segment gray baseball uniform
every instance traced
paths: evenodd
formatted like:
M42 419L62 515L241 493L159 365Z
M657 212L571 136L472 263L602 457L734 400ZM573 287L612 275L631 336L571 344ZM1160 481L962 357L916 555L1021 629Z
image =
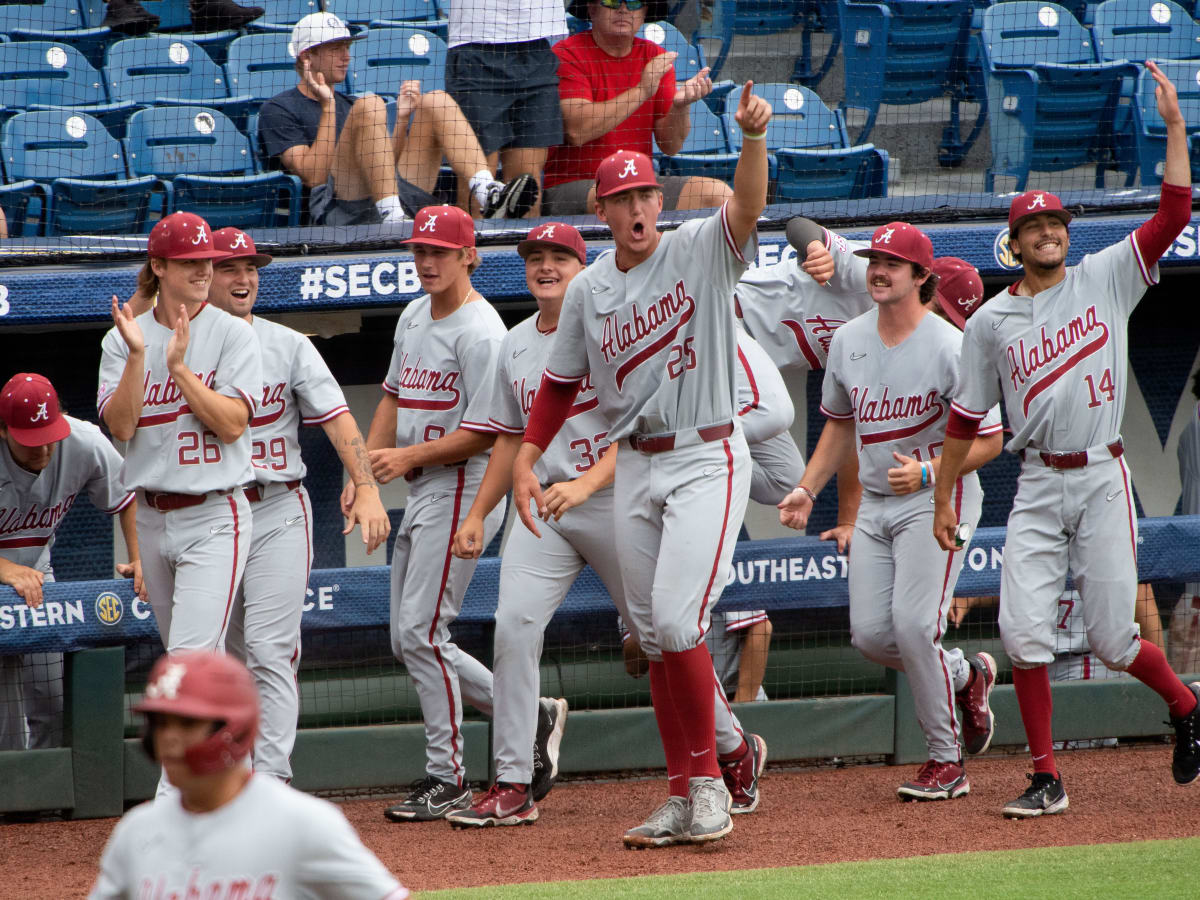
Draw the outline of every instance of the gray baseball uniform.
M1140 650L1135 620L1137 527L1130 472L1121 453L1119 431L1126 395L1127 319L1149 285L1157 282L1157 264L1147 265L1132 235L1066 269L1064 280L1031 298L1006 289L983 306L967 323L963 343L960 386L952 405L959 414L977 420L1003 397L1013 435L1006 447L1024 459L1008 527L999 618L1005 649L1015 665L1034 667L1054 659L1054 624L1069 562L1084 603L1088 642L1098 657L1111 667L1124 670ZM1053 453L1083 453L1087 464L1076 468L1052 468L1042 456Z
M769 620L765 610L748 610L723 613L715 615L707 640L713 660L714 670L726 694L732 693L736 695L737 691L744 648L742 632L754 625ZM760 685L753 702L768 700L764 687Z
M461 463L410 472L408 505L396 539L391 572L391 636L393 653L404 662L416 686L425 724L428 774L461 787L465 782L461 725L463 699L490 716L492 712L492 675L484 665L459 649L450 639L449 627L458 614L477 562L452 556L453 537L476 495L488 460L486 452ZM466 303L449 316L434 320L428 294L407 305L396 326L393 352L383 389L395 398L398 409L395 447L405 447L437 439L459 428L490 433L496 430L488 423L489 403L494 393L496 354L506 330L494 308L482 298ZM500 503L485 520L484 545L488 544L503 524L506 506Z
M173 330L159 323L153 309L136 318L145 341L145 371L143 405L135 434L127 445L121 476L126 489L141 491L137 520L143 578L166 651L215 648L222 644L251 539L250 507L240 487L253 481L249 427L233 443L223 444L189 408L167 368L166 349ZM222 395L243 400L252 414L263 385L259 346L249 324L205 303L191 320L185 362L204 384ZM101 415L119 384L129 349L114 327L103 338L97 406Z
M762 346L775 365L782 369L819 370L824 369L833 333L844 323L872 308L873 303L866 285L867 259L855 256L853 251L870 245L850 240L823 228L826 247L835 259L835 274L827 285L821 286L800 269L794 253L775 264L747 269L735 288L736 310L745 328Z
M737 333L738 366L736 372L738 414L750 453L752 470L749 497L756 502L774 506L790 492L803 476L804 468L803 457L789 431L794 415L794 408L783 379L774 363L759 343L740 327Z
M37 473L29 472L14 461L5 441L0 441L0 555L8 561L44 572L46 581L53 581L50 554L55 532L81 492L85 490L94 506L114 516L133 502L133 494L122 487L119 476L122 457L94 424L66 416L72 432L56 445L48 467ZM56 746L62 735L62 653L39 653L0 657L0 750L26 749L25 730L28 722L30 750Z
M822 411L828 418L854 421L863 496L856 522L849 571L851 636L853 645L874 661L908 674L914 702L933 760L955 762L961 758L955 692L966 685L971 670L961 651L941 646L954 587L969 546L950 554L940 548L932 534L932 485L903 496L895 494L888 483L887 470L896 466L892 451L920 460L930 460L941 451L952 397L958 386L958 359L962 336L955 327L933 314L923 316L915 330L898 345L887 347L878 334L878 309L874 309L840 327L832 340L822 392ZM954 496L959 521L978 524L983 495L976 473L961 477ZM984 420L980 434L996 433L1002 428L997 408L993 408Z
M712 604L719 598L749 493L749 455L736 410L736 326L729 298L758 242L753 234L743 248L734 246L723 206L710 217L691 221L662 236L653 255L625 273L617 267L614 253L604 254L570 282L546 371L547 378L567 383L579 383L590 373L611 440L630 438L632 451L618 454L614 490L615 507L623 512L616 539L630 621L638 635L651 635L661 651L683 652L698 646L708 628Z
M263 775L254 775L233 800L211 812L189 813L175 796L144 804L126 814L114 829L100 861L100 872L89 896L92 900L115 898L285 897L300 900L343 898L347 900L403 900L410 895L367 848L341 812L328 801L309 796Z
M300 453L298 430L301 425L319 425L349 411L342 391L310 340L292 329L255 316L251 323L261 349L264 382L259 407L250 422L252 457L256 484L246 492L251 502L253 532L239 596L231 620L226 643L227 651L246 662L258 687L262 709L253 755L254 770L288 781L292 778L290 754L294 745L299 708L297 677L301 652L300 625L312 559L312 506L302 481L307 471Z

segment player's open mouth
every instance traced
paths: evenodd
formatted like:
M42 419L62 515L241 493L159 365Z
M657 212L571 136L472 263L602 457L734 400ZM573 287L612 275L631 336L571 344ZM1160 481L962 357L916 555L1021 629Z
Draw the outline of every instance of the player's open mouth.
M236 299L243 300L248 298L250 293L248 289L235 289L231 291L231 295Z
M546 276L537 279L537 284L544 286L554 286L562 280L558 277Z
M633 237L639 239L643 237L645 233L645 223L637 222L632 225L632 231Z

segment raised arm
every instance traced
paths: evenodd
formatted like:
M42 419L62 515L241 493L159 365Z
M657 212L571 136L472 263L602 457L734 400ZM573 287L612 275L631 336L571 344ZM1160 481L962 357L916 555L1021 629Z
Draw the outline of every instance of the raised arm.
M137 428L144 401L145 355L143 334L129 306L120 307L117 296L113 295L111 302L112 317L117 331L125 343L128 351L123 371L117 387L104 405L102 416L114 438L121 441L131 440Z
M321 106L321 114L316 137L311 145L297 144L284 151L279 157L286 170L298 176L306 187L312 188L327 182L334 159L337 140L336 115L336 104L333 86L326 84L323 74L311 72L307 58L303 64L303 82L317 99Z
M654 136L663 154L672 155L679 152L690 131L690 106L710 94L712 90L712 83L709 77L710 68L706 67L678 87L674 95L669 113L654 122Z
M1151 60L1144 63L1157 84L1155 91L1158 110L1166 126L1167 143L1159 206L1154 216L1136 230L1136 243L1146 261L1151 264L1163 255L1188 223L1191 215L1191 170L1185 121L1179 106L1177 92L1174 85Z
M738 247L744 246L756 229L757 221L765 206L768 181L768 162L766 146L766 129L771 117L771 108L764 99L752 94L753 82L748 80L743 88L735 115L735 119L742 131L742 148L734 177L733 195L727 205L727 218L734 242Z

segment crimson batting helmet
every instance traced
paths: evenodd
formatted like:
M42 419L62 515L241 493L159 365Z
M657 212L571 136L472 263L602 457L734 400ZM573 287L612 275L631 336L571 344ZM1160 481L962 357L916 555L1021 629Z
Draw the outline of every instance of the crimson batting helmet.
M152 669L143 699L133 710L149 715L162 713L197 719L213 720L219 725L210 737L186 750L185 760L194 775L212 774L231 767L251 751L258 728L259 716L259 700L252 676L242 663L221 652L189 651L160 657ZM143 745L153 760L152 730L149 718Z

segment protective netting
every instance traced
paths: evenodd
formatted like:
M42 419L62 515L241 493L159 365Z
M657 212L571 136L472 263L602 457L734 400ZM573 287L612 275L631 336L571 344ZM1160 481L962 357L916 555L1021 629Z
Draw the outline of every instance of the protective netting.
M1166 135L1143 60L1155 58L1177 86L1190 129L1199 128L1200 29L1191 10L1168 0L1107 0L1103 3L981 2L974 0L743 0L670 0L583 2L482 0L287 0L243 7L227 0L46 0L0 5L0 129L5 181L0 197L10 236L33 239L10 253L141 251L139 240L162 214L179 208L199 212L213 225L252 228L273 244L359 246L394 242L417 207L433 201L459 204L480 218L480 231L506 233L513 217L589 215L587 184L606 149L637 147L653 153L667 186L668 210L709 207L727 195L742 137L734 117L740 85L751 79L775 111L766 139L771 156L770 218L784 218L800 204L820 203L824 219L865 222L908 209L918 218L957 217L990 210L996 194L1035 185L1062 192L1100 190L1090 204L1129 204L1124 187L1156 188L1162 177Z

